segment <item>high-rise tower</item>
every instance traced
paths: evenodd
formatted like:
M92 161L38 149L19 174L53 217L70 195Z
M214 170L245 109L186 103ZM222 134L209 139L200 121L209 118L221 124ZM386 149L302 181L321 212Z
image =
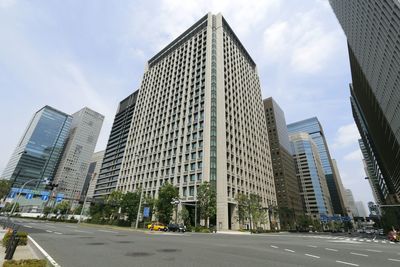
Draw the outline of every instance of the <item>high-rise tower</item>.
M347 37L348 46L352 76L352 84L351 89L353 113L363 141L368 153L371 157L372 163L376 164L389 192L381 192L385 197L384 201L388 204L400 203L400 80L400 2L396 0L372 0L368 1L360 0L349 1L345 0L330 0L331 5Z
M86 107L71 115L72 116L71 131L60 163L55 178L55 183L58 183L57 191L63 193L67 200L79 201L86 177L91 159L94 151L104 118L104 116Z
M218 229L238 228L235 197L239 193L255 193L261 197L263 208L277 205L268 140L268 136L257 69L254 62L221 14L215 15L207 14L171 43L148 61L138 96L120 173L117 188L124 191L133 191L143 186L147 195L156 196L161 185L168 182L179 188L181 204L195 203L198 185L204 181L210 181L216 190L217 204L216 225Z
M284 112L272 97L271 97L263 101L268 131L269 142L273 168L276 192L279 210L283 211L280 213L287 215L280 217L281 226L288 227L289 225L294 226L297 217L304 214L300 193L299 182L296 173L295 163L292 154L292 149L290 143Z
M12 187L19 188L25 183L33 179L38 180L26 184L25 188L34 189L43 189L44 185L40 183L40 180L47 179L52 182L65 145L71 124L72 117L49 106L46 106L35 113L22 137L9 161L4 171L2 178L12 181Z
M340 184L338 181L338 177L335 172L327 143L323 129L319 121L316 117L315 117L293 123L288 125L288 130L290 134L302 132L308 133L312 138L316 144L318 149L319 154L322 164L325 175L327 185L328 185L330 197L332 202L333 210L335 214L340 214L345 215L346 211L344 203L340 189Z

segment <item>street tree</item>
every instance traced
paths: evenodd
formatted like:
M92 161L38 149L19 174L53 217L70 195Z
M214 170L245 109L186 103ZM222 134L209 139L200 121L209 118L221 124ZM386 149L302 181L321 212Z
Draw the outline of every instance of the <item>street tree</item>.
M134 192L127 192L127 193L123 195L120 206L121 206L121 212L125 214L126 214L128 222L131 224L136 218L140 199L140 194L136 191Z
M108 197L105 204L106 204L104 212L106 217L107 217L111 220L116 219L114 218L118 217L118 214L121 204L124 194L120 191L116 190L117 191L113 191Z
M169 223L171 219L173 214L174 206L171 202L179 197L179 194L178 189L171 184L169 183L165 183L160 189L159 191L158 198L156 202L156 207L158 219L161 222L167 224Z
M204 220L205 220L205 227L208 227L208 222L209 218L214 217L216 214L216 194L215 190L208 181L202 183L199 187L197 191L197 198L198 204L200 211L200 218Z
M5 198L8 194L11 188L11 182L7 180L0 180L0 199L1 199Z
M65 215L70 209L70 205L69 201L62 201L62 202L56 205L55 209L61 213L59 214Z
M182 222L183 220L184 225L188 225L189 227L190 223L190 214L188 210L185 206L182 206L182 208L178 215L178 216L181 220Z

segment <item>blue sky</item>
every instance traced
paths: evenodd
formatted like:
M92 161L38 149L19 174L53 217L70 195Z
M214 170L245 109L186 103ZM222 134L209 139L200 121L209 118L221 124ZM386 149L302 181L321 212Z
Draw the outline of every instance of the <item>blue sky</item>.
M288 123L314 116L319 118L324 128L332 156L337 160L344 185L352 190L356 200L369 201L373 199L366 179L357 142L359 136L351 114L348 85L351 80L345 36L326 0L243 0L195 1L191 0L125 1L34 1L0 0L0 122L3 127L0 133L0 169L1 173L33 113L46 104L71 114L85 105L105 115L105 121L96 150L104 150L118 102L139 87L146 61L181 33L209 11L223 14L256 63L260 77L264 98L273 96L285 112Z

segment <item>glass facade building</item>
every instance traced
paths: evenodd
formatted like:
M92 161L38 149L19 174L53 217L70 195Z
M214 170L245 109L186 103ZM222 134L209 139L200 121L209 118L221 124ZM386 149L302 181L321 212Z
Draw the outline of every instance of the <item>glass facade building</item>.
M3 179L12 180L12 188L20 188L26 182L35 178L38 182L31 182L24 187L30 189L42 189L45 187L39 181L45 179L53 180L57 166L60 160L70 129L72 117L49 106L46 106L35 113L26 130L3 173Z
M388 194L381 192L385 197L385 204L400 204L400 81L400 0L372 0L368 1L360 0L329 0L334 12L347 38L352 80L351 93L352 97L353 113L356 120L357 114L354 114L354 100L357 102L357 107L362 115L365 128L360 127L361 123L357 123L365 146L369 150L369 154L373 155L372 162L377 164L388 189Z
M289 135L292 147L293 155L296 165L296 171L300 184L300 193L302 197L304 206L307 214L311 216L315 219L319 219L321 215L332 215L332 209L329 192L317 146L312 137L306 133L302 132Z
M345 215L346 211L339 185L338 180L337 182L338 177L334 174L333 166L330 155L325 136L321 125L319 121L316 117L315 117L293 123L288 125L288 130L290 134L305 132L309 134L317 146L323 169L325 174L326 180L328 186L333 208L335 214L341 214Z

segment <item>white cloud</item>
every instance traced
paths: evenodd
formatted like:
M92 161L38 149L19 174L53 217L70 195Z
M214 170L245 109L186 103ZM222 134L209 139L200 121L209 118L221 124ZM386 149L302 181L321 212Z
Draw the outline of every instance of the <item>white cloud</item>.
M360 135L357 126L353 123L346 125L340 127L337 132L336 135L334 143L332 147L335 148L343 148L353 144L358 143L358 139L360 139Z
M345 155L343 158L344 160L349 161L362 161L362 155L360 150L358 149L354 151Z
M0 8L7 8L13 6L16 2L16 0L0 0Z
M319 72L328 67L330 61L334 59L334 55L338 52L339 43L342 41L340 29L336 28L332 29L327 26L327 24L321 23L321 15L318 7L309 11L300 12L289 18L275 22L264 30L263 36L264 44L264 50L275 63L282 62L288 62L293 71L308 74L314 74Z

